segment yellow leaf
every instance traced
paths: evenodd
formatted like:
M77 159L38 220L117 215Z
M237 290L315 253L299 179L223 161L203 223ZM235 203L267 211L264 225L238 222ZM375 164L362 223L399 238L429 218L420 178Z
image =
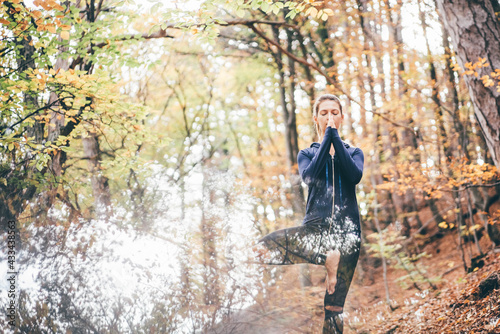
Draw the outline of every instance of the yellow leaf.
M475 230L477 230L481 228L481 225L477 224L474 224L476 225L470 227L469 229L471 232Z
M70 38L70 35L68 31L62 31L60 35L62 39L67 40Z
M56 33L56 29L54 25L47 25L46 28L48 31L54 34Z
M334 15L334 13L332 9L328 8L327 8L323 10L327 15L332 16Z

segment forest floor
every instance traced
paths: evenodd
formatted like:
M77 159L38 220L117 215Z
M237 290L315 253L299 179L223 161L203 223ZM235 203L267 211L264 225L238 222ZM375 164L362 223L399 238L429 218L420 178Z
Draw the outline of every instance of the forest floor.
M396 282L397 276L402 274L401 270L389 272L388 278L393 310L390 309L385 301L385 290L383 285L379 282L370 286L353 286L353 290L350 296L347 310L346 333L500 333L500 254L490 250L483 259L485 264L472 273L465 273L459 252L450 247L456 237L456 233L450 233L440 240L428 245L430 258L425 259L428 276L440 278L433 289L427 286L425 290L419 291L414 287L404 289ZM439 251L446 247L447 252Z
M392 309L387 304L385 285L380 264L375 268L368 266L371 272L365 272L359 264L344 309L346 315L344 333L406 333L500 333L500 253L494 252L487 236L483 236L479 243L485 255L483 266L470 273L465 272L461 253L458 246L456 230L436 234L437 230L427 232L427 236L435 235L429 243L429 238L414 242L421 252L425 252L430 256L421 258L418 262L426 277L435 280L433 289L430 284L421 280L415 285L410 279L400 280L409 273L388 265L387 279ZM301 288L299 282L300 266L279 267L282 276L264 298L258 300L254 306L234 315L214 332L221 333L321 333L323 318L323 304L325 271L323 267L310 265L312 287ZM467 264L470 265L470 257L478 256L479 252L473 242L463 245Z

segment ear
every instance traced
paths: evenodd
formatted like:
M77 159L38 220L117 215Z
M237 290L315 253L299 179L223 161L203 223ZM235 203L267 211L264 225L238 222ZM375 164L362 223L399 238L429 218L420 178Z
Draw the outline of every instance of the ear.
M313 121L316 125L317 123L318 125L317 116L313 116Z

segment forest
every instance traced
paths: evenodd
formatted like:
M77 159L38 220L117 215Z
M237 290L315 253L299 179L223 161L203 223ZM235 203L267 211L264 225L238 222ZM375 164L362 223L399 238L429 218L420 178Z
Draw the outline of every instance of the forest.
M339 132L345 142L364 151L364 174L356 189L362 231L360 256L344 309L344 333L500 333L500 38L499 0L293 0L0 0L0 281L1 333L320 333L323 323L324 267L315 265L272 266L252 263L252 248L264 234L301 224L306 211L307 187L300 175L297 162L299 151L318 141L313 122L313 103L324 92L339 96L345 117Z

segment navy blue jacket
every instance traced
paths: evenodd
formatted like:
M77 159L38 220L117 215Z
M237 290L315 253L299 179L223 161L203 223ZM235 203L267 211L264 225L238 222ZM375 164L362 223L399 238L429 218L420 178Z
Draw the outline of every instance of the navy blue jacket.
M302 224L324 224L325 218L332 217L332 192L335 188L335 215L344 218L348 217L354 224L360 230L360 220L355 188L362 178L364 159L361 149L349 146L340 139L337 129L327 127L322 143L313 143L311 147L300 151L298 157L298 163L299 171L303 181L307 184L309 190L307 199L306 214ZM329 153L332 142L335 149L335 154L333 160ZM332 159L335 173L332 178ZM333 188L333 179L335 183Z

